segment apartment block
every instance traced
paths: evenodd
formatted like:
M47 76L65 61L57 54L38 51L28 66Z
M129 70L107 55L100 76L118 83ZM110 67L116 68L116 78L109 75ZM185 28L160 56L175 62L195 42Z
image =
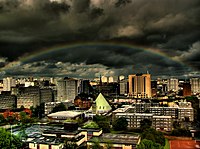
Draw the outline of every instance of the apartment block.
M159 130L171 131L173 127L173 121L171 116L153 116L152 121L152 126L154 129Z

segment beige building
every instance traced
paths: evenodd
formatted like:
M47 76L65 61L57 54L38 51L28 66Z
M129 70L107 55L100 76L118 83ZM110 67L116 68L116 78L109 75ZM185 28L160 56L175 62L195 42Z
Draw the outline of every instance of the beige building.
M192 78L190 79L191 89L192 93L195 94L200 93L200 78Z
M152 125L153 128L157 130L160 130L171 131L173 127L173 121L171 116L153 116Z
M78 94L78 80L71 78L66 78L58 80L56 85L57 87L57 101L64 102L68 101L73 102L75 98Z
M149 74L135 74L133 75L129 75L129 96L136 98L151 98L151 75Z

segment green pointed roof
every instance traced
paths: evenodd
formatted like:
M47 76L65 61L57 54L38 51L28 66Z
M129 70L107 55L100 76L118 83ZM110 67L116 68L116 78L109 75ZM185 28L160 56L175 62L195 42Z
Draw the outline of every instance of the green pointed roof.
M112 109L108 102L107 101L101 93L100 93L96 99L95 101L96 103L96 112L98 113L102 113L110 111Z

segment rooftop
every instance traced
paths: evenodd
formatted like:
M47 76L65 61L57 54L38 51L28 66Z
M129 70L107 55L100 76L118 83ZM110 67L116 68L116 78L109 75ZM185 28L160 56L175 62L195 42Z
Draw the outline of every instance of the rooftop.
M114 145L114 143L117 144L129 144L136 145L138 143L140 136L138 135L122 134L118 134L104 133L106 134L102 134L99 138L99 141L102 143L107 143L108 141L108 140L112 142ZM93 141L95 137L92 137L89 141L89 142L93 142Z
M74 118L82 114L82 112L72 111L59 111L61 112L52 113L46 116L49 116L47 117L58 118L66 119L69 118Z

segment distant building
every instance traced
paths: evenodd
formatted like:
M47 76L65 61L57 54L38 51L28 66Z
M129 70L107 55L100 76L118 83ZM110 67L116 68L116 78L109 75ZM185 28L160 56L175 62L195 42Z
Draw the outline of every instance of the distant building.
M200 78L192 78L190 79L191 89L192 93L195 94L200 93Z
M168 91L170 91L177 92L179 88L178 86L179 84L178 79L174 78L170 78L169 80L168 78L167 87Z
M173 125L173 120L171 116L153 116L152 123L152 127L157 130L159 130L172 131Z
M16 86L16 80L11 77L6 77L8 78L3 78L3 91L11 91L11 88Z
M157 97L157 81L151 81L151 93L152 97Z
M126 112L122 113L119 113L115 114L114 120L115 119L123 117L127 119L126 120L128 121L128 128L140 128L140 122L145 119L147 119L152 120L153 116L153 114L149 113L131 113Z
M80 109L89 109L91 107L92 103L91 99L85 98L81 98L77 96L74 101L74 105Z
M79 87L78 85L79 91L78 90L79 94L82 93L86 94L90 94L90 81L88 80L80 80Z
M53 95L53 90L50 88L42 88L44 89L40 89L40 91L41 103L52 102L54 98Z
M120 95L128 95L128 80L126 79L120 80L120 84L119 82L120 88Z
M12 95L4 95L0 94L0 109L9 109L16 108L17 104L17 100L16 96Z
M95 142L95 140L97 140L98 138L99 144L102 147L99 147L103 149L105 148L109 148L107 147L110 140L112 148L113 149L135 149L138 143L139 145L140 141L140 137L139 135L127 134L115 134L105 133L98 137L92 137L92 138L88 140L87 144L87 148L89 149L92 148L92 147Z
M57 101L65 102L63 101L69 101L73 102L75 98L78 94L78 88L77 83L79 82L75 79L71 78L63 78L65 79L58 80L57 83Z
M35 107L39 105L40 105L41 101L41 99L40 88L38 87L34 87L30 86L30 87L23 88L19 91L19 95L17 97L17 108L21 108L19 107L24 106L24 108L30 108L31 106Z
M89 110L90 111L91 111L96 114L102 114L107 113L112 110L111 106L109 104L102 94L100 93L97 98L96 97L95 104L94 102Z
M81 118L83 113L84 112L70 111L60 111L58 112L52 113L47 115L48 119L52 122L63 122L68 119L74 120L78 118Z
M149 98L153 97L151 95L151 75L149 74L135 74L133 75L129 75L129 96L136 98Z
M192 95L191 88L191 87L190 83L185 83L187 82L183 83L183 96L191 96Z

